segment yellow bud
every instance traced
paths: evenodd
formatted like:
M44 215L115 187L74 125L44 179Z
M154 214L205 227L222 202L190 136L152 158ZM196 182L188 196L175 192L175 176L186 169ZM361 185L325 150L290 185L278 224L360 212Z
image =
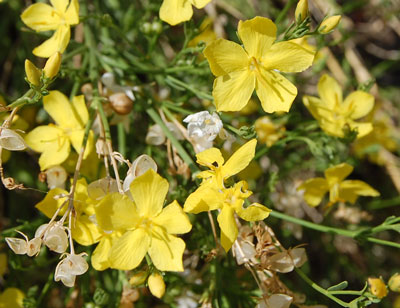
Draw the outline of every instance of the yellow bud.
M146 281L148 274L146 271L140 271L135 274L130 278L129 283L133 286L138 286L144 284L145 280Z
M389 288L394 292L400 292L400 274L396 273L390 279L388 283Z
M368 278L368 282L370 286L371 293L379 298L382 298L386 296L388 292L386 286L384 282L381 278Z
M157 273L153 273L148 279L148 284L150 291L154 297L160 298L164 295L166 286L165 285L164 281L161 275Z
M296 22L300 23L301 22L307 17L308 13L308 1L306 0L300 0L297 5L295 12L295 16Z
M56 52L48 59L43 70L46 77L51 79L55 77L57 74L60 68L61 62L61 54L58 52Z
M341 15L336 15L327 18L324 20L323 20L318 29L318 32L322 34L326 34L335 29L338 25L341 19Z
M29 82L34 85L38 86L40 84L41 70L38 69L32 62L27 59L25 61L25 70L26 76Z

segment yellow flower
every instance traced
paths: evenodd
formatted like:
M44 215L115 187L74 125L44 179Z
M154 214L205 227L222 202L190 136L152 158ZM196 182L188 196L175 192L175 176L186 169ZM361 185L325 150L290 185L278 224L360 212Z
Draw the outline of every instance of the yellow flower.
M311 206L316 206L321 202L324 195L329 191L329 201L328 205L330 206L338 202L346 202L355 203L355 202L359 196L380 196L379 192L372 188L371 186L364 182L359 180L344 180L353 170L352 166L346 163L343 163L324 170L325 178L317 177L306 181L298 187L298 190L304 190L304 200Z
M357 138L363 137L372 131L372 123L366 122L356 122L355 120L359 119L365 116L373 109L374 103L374 98L371 94L361 91L355 91L349 94L343 101L342 94L342 90L337 82L331 77L325 74L320 79L318 83L318 91L320 98L309 96L303 96L303 102L313 116L319 123L320 127L329 135L340 137L345 137L344 129L358 130Z
M23 308L23 300L25 296L23 292L20 290L16 288L7 288L4 292L0 294L0 308Z
M277 141L282 137L285 131L285 127L281 125L276 124L273 122L271 120L268 116L264 116L256 120L255 125L255 129L257 133L258 138L261 143L265 143L268 147L270 147Z
M161 6L159 13L160 19L166 22L171 25L175 25L180 23L191 19L193 12L192 5L199 9L200 9L207 5L211 0L164 0Z
M91 245L99 241L102 235L101 231L91 218L95 214L94 206L97 202L88 197L87 186L86 180L83 178L77 181L74 199L75 219L72 225L72 236L75 241L82 245L87 246ZM68 192L66 190L59 188L54 188L49 191L44 199L35 206L50 219L56 211L67 199ZM64 208L60 211L59 215L63 215L68 206L64 204ZM54 196L59 196L55 200ZM59 197L64 196L66 197Z
M214 101L218 111L238 111L245 107L255 89L265 111L270 113L278 111L289 111L291 105L297 94L297 88L277 71L286 72L300 72L308 68L313 63L314 52L306 49L299 45L289 41L275 43L277 29L275 24L270 19L262 17L256 17L250 20L239 22L238 29L239 38L243 42L244 48L238 44L224 39L215 40L205 48L204 53L209 62L212 73L217 77L214 82L213 91Z
M224 163L224 159L220 150L216 148L211 148L199 153L196 155L197 163L210 169L210 170L203 171L197 176L203 179L202 185L208 184L220 189L224 188L224 181L228 178L238 173L247 167L254 156L257 142L257 139L253 139L242 146Z
M381 299L382 298L386 296L387 296L388 292L387 288L382 278L368 278L368 282L370 286L371 293Z
M55 121L57 125L52 124L37 127L27 134L25 141L34 151L42 153L39 159L39 164L42 171L56 165L60 165L68 158L70 151L71 144L79 154L84 136L85 125L88 120L88 111L86 107L83 95L74 97L71 105L66 96L58 91L50 91L50 95L43 97L43 104L45 109ZM93 145L93 133L90 131L89 138L84 157L85 159L89 154Z
M189 40L188 46L191 47L196 47L200 42L204 42L207 45L213 41L217 39L216 33L214 32L213 27L213 22L211 18L208 17L204 19L199 28L200 32L200 33L190 41Z
M238 235L238 228L235 219L235 213L241 218L247 221L255 221L262 220L268 217L270 210L266 207L258 203L254 203L244 208L243 206L244 202L252 193L252 192L248 190L247 182L243 181L237 183L232 187L219 189L209 185L201 185L196 191L189 195L184 206L184 211L196 214L201 212L221 209L217 219L221 230L221 244L226 252L231 248Z
M169 183L150 168L146 173L134 179L130 186L130 191L134 201L127 196L119 193L113 193L106 196L96 208L96 215L99 226L104 230L114 230L122 232L122 236L116 239L111 243L111 247L105 247L101 254L108 253L108 261L112 268L123 270L130 270L136 268L141 262L147 252L155 267L162 271L183 271L182 257L185 247L184 241L174 235L190 232L191 228L190 221L178 203L174 201L163 208L163 204L169 187Z
M33 50L33 54L39 57L47 58L51 56L56 52L64 53L70 39L70 26L75 25L79 23L79 5L78 0L71 0L71 3L67 0L50 0L52 6L44 3L36 3L28 7L21 15L22 21L30 28L38 32L53 30L56 30L52 37Z

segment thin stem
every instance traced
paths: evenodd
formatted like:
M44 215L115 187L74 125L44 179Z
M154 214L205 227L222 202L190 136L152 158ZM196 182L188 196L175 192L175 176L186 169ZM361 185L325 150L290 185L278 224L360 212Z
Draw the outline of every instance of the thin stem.
M124 123L120 122L117 126L118 132L118 150L121 154L121 155L125 157L126 155L126 135L124 127Z
M216 231L215 221L214 223L213 217L211 211L207 211L210 222L213 234L214 239L217 246L219 246L219 243Z
M321 287L310 279L303 271L297 268L295 268L296 271L299 276L313 288L330 299L343 307L350 307L349 304L339 299L334 296L328 291L325 289Z

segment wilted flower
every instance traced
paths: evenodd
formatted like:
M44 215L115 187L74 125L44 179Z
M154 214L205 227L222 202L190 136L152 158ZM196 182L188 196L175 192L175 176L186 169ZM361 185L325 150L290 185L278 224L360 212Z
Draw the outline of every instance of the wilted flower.
M68 287L73 287L75 283L76 276L84 274L88 269L88 265L84 257L88 255L86 253L82 253L78 255L66 253L66 257L58 263L55 272L54 280L59 281L61 280L64 285Z
M45 171L48 188L51 189L56 188L56 187L64 189L65 188L65 184L67 177L68 176L66 171L63 167L58 165L50 168Z

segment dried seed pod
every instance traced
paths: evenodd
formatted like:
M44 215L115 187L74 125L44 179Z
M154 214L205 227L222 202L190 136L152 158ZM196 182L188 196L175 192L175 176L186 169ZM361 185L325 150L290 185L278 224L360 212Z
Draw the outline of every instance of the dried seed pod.
M52 189L58 187L64 189L66 180L67 180L67 175L68 177L66 170L61 166L55 166L45 171L47 182L49 189Z
M153 159L149 156L145 154L144 154L135 159L127 173L127 175L124 181L123 186L124 191L128 191L130 186L130 185L135 178L145 173L147 170L152 169L156 172L157 172L157 165Z
M23 138L17 133L13 130L5 128L1 128L0 139L0 146L5 149L12 151L20 151L25 150L27 146Z
M133 101L124 93L121 92L113 94L109 97L109 99L112 107L115 112L121 115L125 115L131 112L131 111L133 107Z

